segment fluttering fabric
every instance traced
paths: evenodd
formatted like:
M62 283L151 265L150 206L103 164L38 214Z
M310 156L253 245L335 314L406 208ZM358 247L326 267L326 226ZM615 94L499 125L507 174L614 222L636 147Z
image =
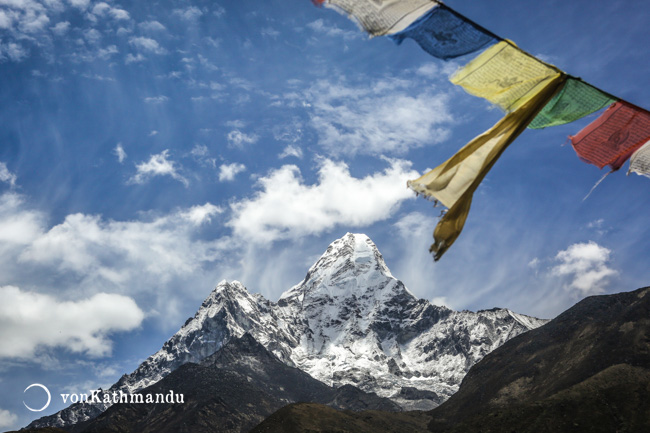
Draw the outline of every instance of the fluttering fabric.
M448 210L438 223L434 231L434 241L429 250L434 253L434 260L438 260L460 235L470 210L473 193L494 164L504 151L528 125L562 86L566 80L566 74L557 73L546 81L546 85L533 94L516 110L508 114L493 127L471 141L444 163L417 179L407 182L408 186L416 192L441 202Z
M631 156L638 149L650 139L650 113L624 101L620 101L613 104L598 118L574 136L569 137L576 152L583 161L593 164L601 168L608 166L614 171L618 170Z
M546 64L519 49L510 41L505 40L490 47L453 75L450 79L453 83L461 86L470 94L484 98L500 107L507 112L515 110L524 104L533 97L549 83L547 82L561 72L556 68Z
M474 139L444 163L417 179L407 183L415 192L440 202L448 208L434 230L434 242L430 248L436 262L457 239L463 228L470 209L474 191L503 152L525 128L537 129L569 123L609 106L600 117L574 136L569 137L576 152L582 160L600 167L610 166L612 172L617 170L630 158L630 171L650 177L650 112L616 98L577 78L573 77L521 50L512 42L499 37L435 0L311 0L316 4L324 4L350 14L371 36L386 35L399 45L407 38L413 39L425 51L435 57L446 60L479 51L484 51L449 78L470 94L484 98L503 109L507 114L493 127Z
M585 82L579 79L569 77L563 89L546 105L529 126L532 129L538 129L565 124L577 120L616 102L616 99Z
M413 39L425 51L434 57L446 60L454 58L474 52L499 41L494 36L444 5L440 4L432 9L404 30L398 33L388 36L399 45L407 38Z
M628 172L628 174L632 172L648 177L650 177L650 141L648 141L631 156L630 161L630 166Z
M439 4L432 0L328 0L323 3L327 6L333 6L345 12L355 19L363 28L367 32L373 36L377 36L400 32L405 29L411 24L432 8Z

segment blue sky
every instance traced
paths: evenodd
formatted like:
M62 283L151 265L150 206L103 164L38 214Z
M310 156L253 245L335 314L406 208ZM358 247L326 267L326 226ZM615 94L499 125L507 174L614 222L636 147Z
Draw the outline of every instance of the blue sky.
M604 172L580 161L566 141L595 117L564 126L525 132L502 157L477 191L464 233L436 265L427 251L439 211L406 189L406 182L442 162L468 141L493 125L503 113L449 83L448 76L472 56L445 63L426 54L410 39L400 46L383 37L369 39L348 18L304 0L172 1L0 0L0 429L18 428L35 417L23 407L23 389L33 382L45 383L55 394L109 385L152 353L191 316L218 281L235 279L272 300L298 282L330 242L349 232L365 232L375 241L395 276L420 297L458 309L506 308L540 317L553 317L587 295L631 290L648 285L650 180L636 175L625 176L626 167L606 179L586 201L581 200ZM561 1L534 2L453 0L448 5L537 56L632 103L650 108L647 9L643 2ZM44 414L63 408L57 399Z

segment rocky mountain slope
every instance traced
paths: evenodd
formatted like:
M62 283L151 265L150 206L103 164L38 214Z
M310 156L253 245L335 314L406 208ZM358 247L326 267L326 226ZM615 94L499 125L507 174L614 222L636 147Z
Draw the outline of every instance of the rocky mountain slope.
M218 352L204 359L200 364L186 363L155 384L140 391L144 395L167 395L171 392L183 395L183 404L174 403L144 404L116 403L95 419L68 428L73 433L145 433L149 432L172 433L247 432L274 411L290 403L298 401L313 401L339 409L363 410L368 409L391 411L400 410L399 406L388 399L365 393L357 388L349 385L336 389L327 386L297 368L285 365L247 333L240 338L233 338Z
M513 337L543 324L543 320L517 314L505 309L497 309L475 312L457 312L416 297L391 273L374 243L365 235L349 233L331 244L320 258L309 270L303 281L284 293L276 303L258 294L250 294L240 282L221 281L205 300L195 315L153 355L129 375L124 376L108 390L132 393L156 383L185 363L198 363L224 346L227 342L248 332L268 350L288 365L297 367L334 388L350 384L383 397L389 397L406 409L431 409L444 401L455 392L469 368L486 355ZM64 426L91 419L106 409L105 405L77 404L51 416L34 421L29 427Z
M638 433L650 431L650 287L632 292L586 298L544 326L514 338L488 355L469 370L457 393L439 407L429 412L411 413L421 423L428 422L428 430L437 433L487 433L508 432L531 433L598 432ZM342 422L355 425L355 432L422 432L422 427L408 425L403 421L404 414L396 415L383 412L338 412L315 404L296 404L281 409L254 429L255 433L291 432L306 428L315 433L339 428Z

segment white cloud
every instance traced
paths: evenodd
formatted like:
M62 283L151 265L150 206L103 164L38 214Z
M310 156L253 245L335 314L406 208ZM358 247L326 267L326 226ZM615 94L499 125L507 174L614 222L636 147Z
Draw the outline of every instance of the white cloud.
M454 307L450 305L447 298L445 297L433 297L430 302L434 305L440 306L444 306L448 308L453 309Z
M117 20L127 20L131 18L127 11L118 7L114 7L110 5L105 2L99 2L94 5L92 9L92 14L99 16L109 16Z
M174 9L173 14L177 15L183 19L190 21L197 19L204 14L200 9L194 6L191 6L185 9Z
M229 127L234 128L240 129L245 127L246 123L242 120L238 119L235 120L227 121L224 124ZM222 86L221 84L217 83L214 84L217 85Z
M416 70L416 74L428 78L433 78L437 77L441 73L439 68L436 63L427 63L422 65Z
M196 144L193 148L190 153L194 156L197 157L204 157L208 155L209 153L207 146L203 145Z
M92 9L92 13L96 15L103 15L107 13L111 8L111 6L104 2L98 2L100 3L96 3Z
M180 212L179 214L182 219L190 222L196 226L199 226L211 222L213 217L224 212L221 207L206 203L207 204L194 206L188 210Z
M417 172L410 170L410 163L400 160L388 160L390 167L383 171L361 178L352 177L346 164L323 158L320 163L318 184L306 185L301 178L299 168L293 165L286 165L259 179L258 184L262 189L251 198L231 204L232 216L227 224L233 228L234 233L248 239L260 242L271 242L278 239L289 238L322 233L339 225L345 225L351 227L363 227L390 217L404 200L415 197L405 186L406 180L419 176Z
M316 20L307 24L306 26L316 33L319 33L327 37L341 37L346 40L354 39L359 37L362 33L358 31L343 30L337 27L325 24L324 20L320 18Z
M97 30L92 28L84 31L84 38L89 42L94 44L98 42L102 37L101 33Z
M0 11L0 29L9 29L12 27L13 23L13 18L7 11L1 10Z
M169 99L167 96L163 95L158 95L160 96L150 97L145 97L144 100L147 103L156 104L160 104L168 101Z
M133 37L129 39L129 43L137 49L143 51L151 52L155 54L164 54L168 51L163 47L155 40L151 38L145 37Z
M63 36L66 32L67 33L70 28L70 23L67 21L58 22L58 23L50 29L55 34L59 36Z
M602 228L605 221L601 218L590 222L587 224L587 228L592 229L600 229Z
M222 6L216 5L216 6L212 13L213 13L214 16L219 17L223 16L226 12L226 11Z
M90 0L68 0L69 3L73 6L83 10L87 9L90 3Z
M99 81L110 81L112 82L117 81L112 77L108 77L97 74L93 74L83 73L80 75L85 78L91 79Z
M118 48L114 45L110 45L110 46L98 50L97 53L97 57L103 59L107 59L111 56L118 53Z
M137 63L146 60L146 57L140 53L139 52L136 56L130 53L125 57L125 64Z
M5 193L0 198L0 254L10 250L15 246L27 245L37 238L41 230L42 222L43 218L38 212L23 210L24 201L20 195L12 193Z
M205 239L205 229L216 228L214 219L220 219L224 209L209 203L172 210L166 213L142 212L122 221L108 220L99 215L77 214L66 215L61 222L50 225L51 216L31 208L26 197L10 192L0 195L0 286L14 286L26 290L54 294L59 301L89 298L98 293L115 293L132 297L138 305L147 307L147 312L163 329L186 313L178 306L190 299L194 302L203 297L206 289L221 278L238 279L239 241L229 237Z
M304 126L299 119L293 119L290 123L281 125L276 125L273 129L273 135L275 140L280 141L287 143L294 144L301 140L303 136L303 130Z
M137 174L130 178L130 183L143 184L153 177L160 176L169 176L182 183L187 187L189 185L189 181L181 175L178 172L175 162L168 159L169 154L169 150L165 150L159 154L153 155L150 157L149 161L141 163L136 166Z
M151 21L148 21L142 22L138 24L139 27L146 31L165 31L166 27L162 24L159 22L155 20Z
M81 285L89 287L109 287L112 291L122 290L134 293L144 291L159 290L159 286L178 276L188 277L200 270L204 262L215 260L217 256L214 244L194 239L196 230L223 212L222 208L206 202L206 204L178 210L167 215L149 217L145 215L138 220L130 221L106 221L98 216L79 214L68 215L63 222L49 229L40 224L30 224L16 220L26 212L12 212L12 218L25 227L19 227L22 234L9 233L16 245L22 247L18 254L15 249L7 253L18 257L21 265L38 264L60 275L72 274L81 278ZM0 213L0 221L4 223L8 218L2 218ZM144 279L148 284L135 283Z
M233 181L236 175L246 170L245 165L238 163L233 163L229 164L222 164L219 168L219 181Z
M276 38L280 35L280 32L275 29L271 27L266 27L261 30L261 34L263 37L267 37Z
M4 182L8 183L12 186L16 186L15 185L17 178L15 174L10 172L4 162L0 162L0 182Z
M601 246L591 241L586 243L577 243L570 246L565 250L559 252L554 259L560 263L552 268L551 273L556 276L567 277L570 281L566 287L577 291L580 295L585 296L603 293L608 282L608 278L617 274L618 272L607 265L610 259L611 250Z
M0 42L0 60L8 59L12 61L19 62L23 60L28 57L29 51L21 45L17 43L11 42L4 44Z
M7 428L11 427L16 423L18 419L17 415L7 410L1 409L0 410L0 428Z
M336 82L322 80L315 83L305 96L312 112L311 123L318 133L319 143L332 154L365 154L382 155L387 153L404 154L410 149L440 143L451 134L445 125L454 121L448 109L448 95L435 93L430 85L423 86L416 80L404 80L393 78L385 78L370 84L349 85L343 80Z
M0 357L10 357L25 358L33 356L39 347L62 347L75 352L85 353L91 356L103 356L111 353L111 342L107 336L114 332L131 330L139 326L144 318L144 314L132 299L121 295L113 294L99 293L87 299L76 301L60 301L49 295L23 291L13 286L0 287L0 339L4 342L0 347Z
M121 143L118 143L115 148L114 152L118 159L119 163L123 163L127 156L127 155Z
M114 19L119 20L126 20L130 19L130 15L129 14L126 10L118 8L112 8L109 13Z
M283 151L279 156L280 160L281 159L291 156L301 159L303 155L302 149L298 146L294 145L287 145Z
M245 144L253 144L257 142L259 138L256 134L247 134L237 129L231 131L227 134L227 138L229 145L238 148L243 148Z

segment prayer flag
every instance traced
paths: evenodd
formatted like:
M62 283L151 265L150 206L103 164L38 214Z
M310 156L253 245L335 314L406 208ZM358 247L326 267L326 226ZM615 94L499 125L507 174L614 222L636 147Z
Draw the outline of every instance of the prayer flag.
M612 171L618 170L632 154L650 139L650 113L624 101L620 101L613 104L597 119L582 130L576 135L570 137L574 150L583 161L596 165L601 169L606 166L610 166Z
M643 176L650 177L650 141L648 141L640 148L634 153L630 159L630 167L628 173L633 172Z
M388 36L399 45L407 38L411 38L417 42L423 50L435 57L446 60L474 52L486 46L497 42L497 38L478 26L444 5L440 4L432 9L404 30L398 33Z
M566 74L556 73L538 92L530 97L521 107L507 115L489 130L474 139L444 163L417 179L408 182L408 186L416 192L439 201L449 209L441 219L434 230L434 242L429 249L434 253L434 260L438 260L457 238L462 230L470 209L473 194L482 180L503 152L529 124L537 114L562 86L566 79Z
M603 108L617 101L602 91L579 79L569 77L563 89L546 105L529 126L532 129L537 129L569 123L579 119Z
M515 110L524 104L533 97L549 83L547 82L561 72L556 68L546 64L519 49L513 42L504 40L490 47L454 74L451 78L452 83L462 86L467 92L476 96L482 97L499 106L507 112Z
M402 31L432 8L438 4L436 1L430 0L327 0L326 5L332 5L342 10L351 16L372 36L378 36Z

